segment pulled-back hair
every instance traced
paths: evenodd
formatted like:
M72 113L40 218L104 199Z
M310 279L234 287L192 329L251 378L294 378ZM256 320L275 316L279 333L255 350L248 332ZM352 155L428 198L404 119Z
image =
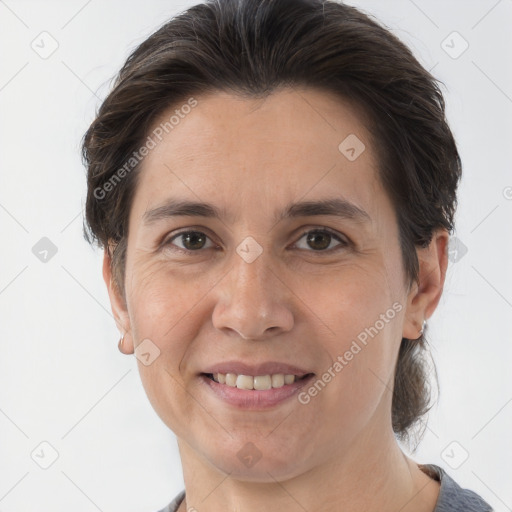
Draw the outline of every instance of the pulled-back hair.
M461 175L461 163L454 139L446 120L444 100L436 79L420 65L409 49L386 28L355 8L330 0L208 0L184 11L167 22L133 51L120 71L112 90L100 106L97 116L84 136L82 152L87 171L86 239L112 251L112 271L119 290L123 293L129 215L140 166L137 160L130 169L125 164L147 139L149 130L164 111L203 93L224 91L250 98L264 98L280 87L307 86L335 94L359 108L364 115L379 167L379 177L393 204L397 218L403 266L408 283L417 282L419 269L416 247L428 247L435 229L443 228L453 232L457 188ZM418 340L402 339L396 366L392 408L393 429L399 439L405 439L430 407L430 386L425 357L427 346L424 332Z

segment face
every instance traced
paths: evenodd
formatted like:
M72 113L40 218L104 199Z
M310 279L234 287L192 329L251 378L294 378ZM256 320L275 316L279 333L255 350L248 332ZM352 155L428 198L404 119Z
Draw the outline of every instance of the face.
M413 315L413 293L403 272L395 212L378 179L376 154L358 110L338 98L313 89L280 89L264 100L246 99L220 92L197 98L197 105L145 157L130 214L125 280L125 304L110 291L116 315L137 355L142 383L157 414L202 461L242 479L260 481L294 476L348 452L355 441L364 437L370 442L389 433L394 365L402 336L418 338L418 317ZM211 208L184 208L184 202L207 203ZM294 382L283 385L281 374L296 375ZM238 389L231 379L239 385L274 389ZM217 374L233 374L225 384ZM263 377L258 379L237 378L237 374ZM176 106L161 118L170 118Z

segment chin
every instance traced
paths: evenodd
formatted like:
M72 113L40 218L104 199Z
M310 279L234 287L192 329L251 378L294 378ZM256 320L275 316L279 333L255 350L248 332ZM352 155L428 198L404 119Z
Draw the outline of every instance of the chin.
M221 448L207 456L208 460L220 471L227 474L231 477L241 481L266 483L291 479L307 470L304 458L304 451L298 447L294 449L290 448L285 452L282 448L282 444L279 448L272 447L270 443L265 444L264 438L257 443L246 441L235 443L237 448Z
M276 481L285 481L293 478L304 472L297 464L290 460L285 462L279 461L274 462L270 460L264 461L261 460L251 467L246 467L237 460L232 460L230 464L225 458L217 461L216 468L230 476L230 477L240 481L256 483L272 483Z

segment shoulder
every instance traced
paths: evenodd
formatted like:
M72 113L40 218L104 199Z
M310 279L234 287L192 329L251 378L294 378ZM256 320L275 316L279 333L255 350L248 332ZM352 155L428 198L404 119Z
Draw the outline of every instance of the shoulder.
M439 481L441 485L439 495L434 512L492 512L493 508L477 494L470 490L464 489L453 480L441 467L431 464L420 465L421 469L432 478Z
M432 478L439 481L441 485L439 495L434 512L493 512L493 508L477 494L470 490L464 489L455 482L441 467L431 464L420 465L421 469ZM157 512L175 512L183 500L185 495L185 490L183 490L164 508Z
M185 495L185 490L182 490L166 507L158 511L159 512L176 512L176 511L183 500Z

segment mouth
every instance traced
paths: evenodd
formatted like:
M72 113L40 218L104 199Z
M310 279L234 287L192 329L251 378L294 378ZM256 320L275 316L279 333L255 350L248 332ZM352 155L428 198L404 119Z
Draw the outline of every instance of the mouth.
M203 376L219 384L244 390L263 391L271 389L276 389L306 380L313 376L313 372L302 375L288 374L279 373L255 376L231 373L222 373L202 373Z
M229 373L201 373L199 376L205 393L227 406L246 411L262 411L271 409L287 402L314 379L315 373L308 373L303 375L287 374L248 375Z

